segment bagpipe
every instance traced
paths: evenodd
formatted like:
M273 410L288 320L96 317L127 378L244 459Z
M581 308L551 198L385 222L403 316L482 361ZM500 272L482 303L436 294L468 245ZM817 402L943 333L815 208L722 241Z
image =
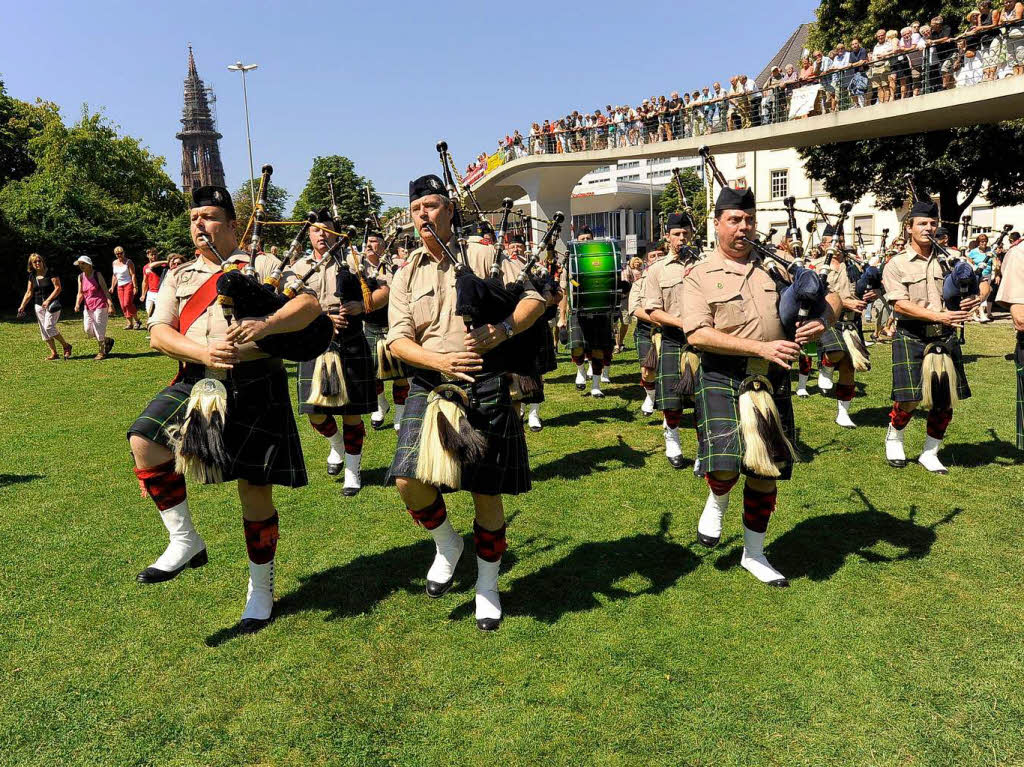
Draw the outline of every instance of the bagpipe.
M766 374L768 363L758 360L748 360L747 373L740 383L738 402L740 434L744 449L742 461L745 466L760 476L777 477L781 475L779 463L787 460L796 461L796 453L783 428L780 414L773 398L774 389ZM823 276L803 266L800 259L789 261L779 256L771 247L744 236L743 240L764 262L773 263L784 271L785 277L769 271L779 288L780 295L778 307L779 316L788 338L792 339L799 324L822 316L827 310L827 287ZM706 146L702 146L699 152L717 182L724 188L729 186ZM782 287L788 276L789 285Z

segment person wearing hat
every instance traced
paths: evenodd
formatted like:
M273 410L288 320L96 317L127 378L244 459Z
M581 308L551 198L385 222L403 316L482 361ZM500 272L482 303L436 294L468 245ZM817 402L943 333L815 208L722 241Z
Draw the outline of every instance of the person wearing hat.
M87 336L95 338L98 345L98 352L94 359L102 360L107 357L114 344L114 339L105 336L109 315L113 310L113 303L103 276L96 270L90 257L82 254L74 262L80 269L78 280L78 292L75 305L75 311L82 311L84 330Z
M366 242L358 267L373 287L373 303L378 307L363 317L363 330L369 346L374 371L379 371L378 346L387 335L387 303L390 293L390 283L394 270L392 265L383 259L384 236L380 231L373 230L367 233ZM408 379L392 379L392 395L395 407L393 429L398 432L409 390ZM376 430L384 429L384 419L390 408L385 392L384 381L378 378L374 382L378 408L371 414L371 426ZM352 268L356 270L355 255L350 254L349 260Z
M915 409L929 394L931 400L927 420L927 435L918 462L931 472L941 474L949 473L938 457L946 431L953 416L953 405L957 400L969 398L971 393L963 363L957 329L966 322L979 302L977 297L963 299L958 310L947 310L943 300L943 270L931 240L938 225L938 206L929 199L914 202L909 215L909 244L886 264L882 276L885 294L896 318L896 330L892 345L892 408L885 443L885 453L889 465L898 468L906 466L904 442L905 430ZM940 372L947 363L953 375ZM925 375L925 369L936 370L934 375Z
M788 371L803 344L816 340L825 330L823 318L813 318L798 326L792 339L787 338L778 309L781 277L771 274L746 240L756 232L755 201L752 192L724 188L716 200L714 218L717 246L707 258L693 266L684 277L682 328L690 344L702 352L696 394L698 453L694 471L707 480L710 492L697 526L698 541L709 548L718 544L731 490L742 472L746 477L743 493L743 523L744 545L740 564L765 585L788 587L788 580L769 563L762 550L769 519L776 506L777 481L788 479L792 474L794 423Z
M344 469L343 497L353 497L361 491L361 462L365 431L362 416L373 412L376 406L375 385L377 370L364 327L364 309L362 301L344 300L339 294L339 274L341 267L338 259L332 258L328 263L313 273L305 284L317 298L321 309L331 320L335 328L335 334L328 352L339 355L347 396L345 404L310 404L317 359L298 362L296 388L299 413L307 415L312 428L330 443L330 451L327 458L327 474L334 477ZM325 259L339 237L318 226L310 226L309 235L312 254L300 258L283 274L282 286L306 274ZM387 307L388 293L386 284L373 291L371 298L376 311ZM328 229L337 231L337 227L324 207L318 213L318 222ZM341 416L342 426L340 432L335 416ZM355 264L350 262L348 269L354 271ZM379 323L380 315L372 313Z
M167 274L160 288L154 313L148 320L152 347L180 363L178 377L146 406L127 432L142 495L153 499L171 539L163 554L136 576L140 584L168 581L187 569L207 564L207 546L192 524L185 478L176 465L195 473L201 483L236 481L242 508L242 519L249 564L249 582L245 605L238 628L243 632L256 632L269 622L274 600L274 564L278 533L278 514L272 494L273 484L299 488L307 483L301 445L290 403L286 372L281 359L269 356L254 342L269 335L303 330L321 313L315 296L303 290L270 316L228 319L217 297L217 284L225 266L246 266L250 257L238 247L238 230L230 194L224 187L210 186L193 189L189 231L199 256ZM198 437L205 439L219 473L206 465L186 464L182 436L191 437L195 425ZM258 274L262 281L270 272Z
M601 390L601 383L610 383L609 371L613 356L615 343L612 313L580 315L577 310L569 310L568 315L569 346L571 359L577 367L575 383L577 390L584 392L588 375L591 379L590 397L603 398L604 394ZM595 240L592 231L588 226L583 226L577 237L577 242L589 242ZM568 299L568 273L564 269L561 275L560 288ZM589 360L589 371L585 365Z
M1018 244L1010 247L1003 256L1002 277L994 302L1009 309L1016 334L1016 344L1014 354L1017 382L1016 413L1016 446L1019 451L1024 451L1024 248ZM1019 236L1016 242L1020 242Z
M698 364L696 356L690 349L683 327L684 303L684 278L698 260L698 253L689 246L694 233L694 225L688 213L672 213L667 220L665 228L669 254L649 267L645 281L642 307L660 331L661 340L657 360L655 407L663 412L664 426L665 455L672 468L681 469L685 464L679 434L679 426L684 405L691 403Z
M495 246L469 241L465 246L466 263L457 267L445 253L443 245L452 244L454 207L443 182L433 174L414 179L409 185L410 215L424 243L411 254L409 263L396 274L391 286L387 346L394 355L415 369L390 473L411 517L430 532L437 552L427 573L426 594L435 599L450 591L464 544L448 517L443 493L461 490L471 492L475 509L474 536L477 565L475 612L478 629L490 631L499 628L502 615L497 579L507 539L502 495L526 493L531 487L525 436L511 398L508 374L512 361L502 357L502 344L527 329L544 314L544 299L529 285L505 320L468 330L462 317L456 314L456 271L462 271L465 288L483 288L494 259ZM514 281L514 266L506 259L500 265L503 285ZM487 368L484 372L484 356L493 351Z
M664 250L654 249L648 252L640 268L640 275L632 284L629 294L628 311L631 316L636 318L634 336L640 367L640 381L645 393L645 399L641 406L642 415L649 416L654 413L657 375L657 358L658 350L656 346L661 341L654 337L655 325L650 316L643 307L643 298L645 293L647 277L651 266L665 256Z
M834 225L828 223L823 230L821 240L815 253L814 262L820 264L831 258L835 251L833 245L836 233ZM813 359L808 355L801 352L798 362L798 383L796 395L802 398L810 396L806 386L810 375L813 369ZM818 361L820 366L817 381L819 389L823 394L832 390L834 386L832 377L834 368L830 365L830 361L821 354L819 349Z

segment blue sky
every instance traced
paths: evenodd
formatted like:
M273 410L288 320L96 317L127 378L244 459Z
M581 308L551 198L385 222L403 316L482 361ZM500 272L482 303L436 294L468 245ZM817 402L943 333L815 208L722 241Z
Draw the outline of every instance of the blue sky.
M0 72L11 95L28 101L40 97L59 103L67 121L75 119L86 102L166 159L170 177L180 183L180 147L174 136L179 125L188 43L193 43L200 76L216 90L222 154L230 188L236 188L248 174L240 76L225 69L237 59L261 65L248 79L255 167L270 161L275 167L275 180L294 196L302 190L314 155L346 154L380 191L404 193L409 177L437 170L436 139L446 138L461 168L481 151L493 151L498 137L518 127L526 133L530 122L611 104L638 103L644 98L697 87L743 72L755 77L799 23L812 20L816 4L810 1L707 3L647 1L491 4L464 2L403 3L211 2L8 2L2 13L5 30ZM400 198L385 197L386 204L405 204Z

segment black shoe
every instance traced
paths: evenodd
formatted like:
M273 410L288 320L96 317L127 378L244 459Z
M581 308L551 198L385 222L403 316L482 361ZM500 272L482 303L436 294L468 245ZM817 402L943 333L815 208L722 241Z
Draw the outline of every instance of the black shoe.
M530 426L530 431L536 433L542 431L543 427L544 426Z
M576 385L576 389L579 391L584 391L586 388L586 384L580 384L578 383L574 385Z
M105 339L105 347L104 354L109 354L113 347L115 343L115 339L107 337Z
M341 473L344 464L340 463L335 464L327 463L327 472L329 476L335 476Z
M454 582L454 575L446 582L437 582L427 579L425 591L429 598L436 599L442 597L451 590Z
M765 583L765 585L772 587L779 588L788 588L790 585L789 580L783 577L779 579L771 581Z
M904 459L887 459L889 466L896 468L905 468L907 465L907 461Z
M597 390L599 391L592 391L590 396L597 399L606 397L605 396L605 394L601 391Z
M239 633L244 634L254 634L265 628L270 623L270 619L244 619L239 622L238 627Z
M385 420L381 419L380 421L376 421L371 418L371 427L375 430L381 430L385 428Z
M501 626L501 618L481 618L476 620L477 628L482 631L495 631Z
M208 564L208 556L206 548L196 554L187 562L180 567L172 571L165 571L152 567L148 567L138 574L136 578L137 582L142 583L157 583L169 581L174 578L187 568L198 568Z
M686 464L686 459L681 455L679 456L666 458L673 468L678 470L684 468Z
M720 540L720 537L713 537L702 534L698 530L697 535L697 540L700 545L709 548L713 548L717 546Z
M343 496L348 497L353 497L357 495L361 490L361 486L359 487L345 487L342 492Z

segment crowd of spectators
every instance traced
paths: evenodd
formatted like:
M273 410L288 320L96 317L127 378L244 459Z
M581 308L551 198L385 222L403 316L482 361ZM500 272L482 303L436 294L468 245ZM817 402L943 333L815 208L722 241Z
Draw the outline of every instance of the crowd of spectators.
M719 81L695 91L645 98L638 107L609 105L591 112L576 111L557 119L533 123L526 138L517 131L498 141L499 157L482 154L466 171L475 181L491 167L528 154L561 153L632 146L745 128L844 110L1024 74L1024 1L1005 0L994 10L991 0L981 0L958 32L940 15L925 23L915 21L899 30L878 29L870 47L857 37L831 48L807 53L798 66L773 67L762 84L743 74L731 77L726 88ZM794 105L794 92L807 86L818 86L802 92L800 101Z

